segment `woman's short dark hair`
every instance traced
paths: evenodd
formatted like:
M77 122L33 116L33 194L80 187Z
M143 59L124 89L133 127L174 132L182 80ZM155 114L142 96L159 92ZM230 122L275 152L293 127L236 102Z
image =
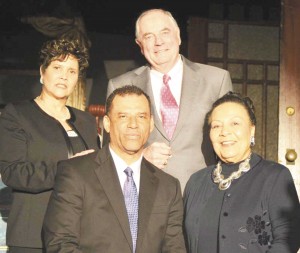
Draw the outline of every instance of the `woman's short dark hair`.
M256 125L256 121L255 110L253 102L249 97L244 97L239 93L230 91L218 99L214 102L211 109L208 113L207 116L207 121L209 126L211 122L211 115L215 108L220 105L229 102L236 103L241 105L245 108L248 113L250 120L253 125Z
M79 78L84 77L86 70L89 65L89 57L88 50L79 40L59 39L53 39L55 40L46 41L43 45L40 51L39 58L39 62L43 72L48 67L53 60L64 60L67 56L71 55L77 59L79 64Z

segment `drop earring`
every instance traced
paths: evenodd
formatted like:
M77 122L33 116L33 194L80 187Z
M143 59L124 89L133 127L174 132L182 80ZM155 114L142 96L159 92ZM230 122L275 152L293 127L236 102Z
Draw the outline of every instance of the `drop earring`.
M250 141L250 146L252 146L252 148L255 144L255 137L253 136L251 136Z

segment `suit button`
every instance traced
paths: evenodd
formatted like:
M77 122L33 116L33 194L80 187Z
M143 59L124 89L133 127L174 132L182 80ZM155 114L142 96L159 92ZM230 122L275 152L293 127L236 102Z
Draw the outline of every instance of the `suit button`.
M226 236L224 235L221 236L222 239L226 239Z
M225 212L222 214L227 217L229 215L227 214L229 213Z
M224 199L226 200L224 201L228 201L230 199L231 195L229 192L228 194L226 194Z

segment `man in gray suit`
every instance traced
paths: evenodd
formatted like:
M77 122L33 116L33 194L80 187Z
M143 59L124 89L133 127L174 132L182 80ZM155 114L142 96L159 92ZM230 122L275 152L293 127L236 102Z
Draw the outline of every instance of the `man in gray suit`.
M182 230L183 216L182 195L179 181L175 178L154 166L143 158L143 148L151 131L154 127L150 99L142 90L134 86L125 86L114 91L106 101L106 114L103 120L104 127L110 135L110 143L97 152L63 161L59 163L54 188L44 220L44 235L47 253L63 253L67 252L80 253L160 253L164 252L181 253L186 253ZM133 174L126 177L128 167L130 167ZM134 201L127 205L127 200ZM129 189L134 195L129 194Z
M144 154L146 159L165 171L179 179L183 190L190 175L209 164L214 162L214 155L211 147L209 141L203 141L206 135L203 131L205 116L214 101L232 89L232 85L229 72L225 70L211 66L192 62L179 54L179 49L181 42L179 27L169 11L158 9L154 9L143 12L136 21L136 42L139 46L149 65L138 68L110 80L108 86L107 95L109 95L114 89L127 84L137 85L147 93L151 98L153 109L155 127L149 138ZM162 109L164 105L162 96L163 92L163 78L166 73L170 78L168 84L179 109L179 113L177 120L174 124L175 130L169 135L169 130L164 127L164 115Z

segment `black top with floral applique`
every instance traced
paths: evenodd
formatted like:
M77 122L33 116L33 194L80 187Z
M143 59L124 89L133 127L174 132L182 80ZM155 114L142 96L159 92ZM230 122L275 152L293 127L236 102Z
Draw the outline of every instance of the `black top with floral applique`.
M299 237L300 231L299 223L300 217L300 208L299 201L291 173L287 168L277 163L265 160L256 154L252 154L250 162L251 169L237 180L233 180L231 185L227 190L223 191L219 190L217 184L213 183L211 175L215 166L210 166L192 175L186 186L184 195L185 215L184 224L186 240L189 253L238 253L242 252L255 253L260 253L264 252L273 253L296 253L299 248L300 241ZM222 174L228 177L230 173L238 169L238 164L222 164Z

